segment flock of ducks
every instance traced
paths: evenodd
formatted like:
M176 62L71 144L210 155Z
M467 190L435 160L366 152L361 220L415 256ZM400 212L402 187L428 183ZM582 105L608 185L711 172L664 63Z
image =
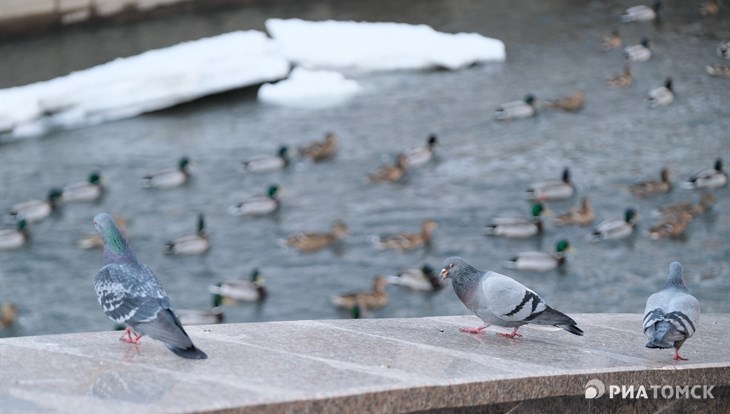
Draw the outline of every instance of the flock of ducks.
M16 228L0 230L0 251L20 248L30 237L28 225L45 219L62 204L100 200L105 190L101 174L93 171L85 181L50 190L45 200L32 200L14 205L7 215ZM484 231L487 236L529 238L544 232L542 216L549 212L546 201L571 199L577 193L568 168L564 168L560 180L546 180L533 183L526 188L526 198L533 202L529 216L496 216ZM331 301L335 306L351 310L354 317L361 317L369 311L381 308L388 303L387 284L400 285L416 290L437 291L443 287L441 280L431 266L425 264L419 268L407 269L393 276L374 276L372 291L354 292L333 296ZM220 305L241 302L258 302L267 297L264 279L255 268L249 280L228 280L211 285L212 308L204 310L179 310L180 318L185 324L204 323L218 323L224 320ZM660 207L657 211L661 219L646 232L651 239L681 237L691 221L711 208L715 198L710 192L703 192L698 203L686 202ZM433 133L427 139L425 146L406 150L397 156L393 165L382 166L366 176L371 183L402 181L408 169L427 165L433 158L438 139ZM531 251L519 253L503 264L509 268L544 272L565 265L566 253L572 250L569 240L562 239L556 242L554 252ZM281 241L281 245L304 252L315 252L337 243L348 234L347 224L335 219L329 232L301 232L290 235ZM437 224L433 219L423 219L420 232L406 232L374 238L376 248L406 251L429 247ZM280 211L279 186L272 183L264 194L235 203L226 209L231 216L265 216ZM164 246L164 253L171 255L203 254L211 248L203 214L198 214L196 232L173 239ZM621 239L633 234L639 216L633 208L627 208L622 216L601 222L586 237L592 241ZM631 63L651 61L653 52L648 38L643 37L638 44L623 48L624 71L606 80L611 88L626 88L633 84ZM144 188L167 189L182 186L190 177L191 159L183 156L176 166L143 176ZM249 173L264 173L287 168L291 163L289 148L282 144L275 154L252 157L240 163L241 172ZM316 163L332 160L340 149L336 134L328 132L321 141L312 142L298 149L299 155ZM690 176L684 183L686 187L706 190L726 186L727 178L721 159L717 159L714 166ZM523 99L506 103L496 108L495 117L499 121L533 117L537 112L537 99L529 92ZM553 221L554 226L588 226L593 222L595 215L587 196L583 196L579 207L572 208L556 216ZM673 189L669 168L662 168L658 181L646 181L631 185L628 190L638 197L667 193ZM621 15L621 22L645 22L659 20L662 0L655 0L652 5L631 7ZM579 90L570 95L549 101L544 108L576 113L585 107L585 93ZM672 79L668 76L662 85L649 91L647 99L651 107L667 106L674 102ZM624 47L619 30L614 30L602 40L601 47L607 51ZM94 234L79 239L79 248L89 249L103 247L100 238ZM729 65L707 66L707 72L714 76L730 76ZM716 14L720 8L717 2L702 4L700 12L703 16ZM730 40L718 44L717 53L722 59L730 59ZM16 310L4 304L3 315L15 315ZM125 232L124 219L118 217L115 222Z

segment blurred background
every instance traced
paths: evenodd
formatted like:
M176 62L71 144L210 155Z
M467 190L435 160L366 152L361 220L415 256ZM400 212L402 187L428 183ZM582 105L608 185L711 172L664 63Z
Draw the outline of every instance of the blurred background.
M459 70L420 70L346 74L363 89L344 104L320 109L300 109L261 103L254 86L216 94L167 109L127 119L0 142L0 210L5 214L18 202L44 198L49 189L84 180L93 170L101 173L106 191L101 201L62 205L44 221L27 225L32 238L19 249L0 252L0 303L15 305L14 320L0 334L10 336L108 330L115 326L100 310L92 280L103 263L101 250L81 250L76 242L93 229L92 217L101 210L125 218L130 242L139 259L154 269L177 309L206 309L212 305L208 286L226 279L247 279L255 267L263 274L268 295L264 301L222 306L226 322L242 322L352 317L352 312L331 305L332 295L370 289L374 275L390 275L428 263L438 271L444 258L458 254L480 268L508 274L539 293L546 302L567 313L596 312L642 312L647 296L663 286L670 261L682 261L689 290L699 299L703 312L730 312L730 196L727 186L710 190L716 200L711 210L695 218L680 238L652 240L646 231L659 220L653 210L673 202L697 202L702 191L681 188L680 182L699 170L712 167L718 156L730 163L730 79L708 76L704 66L722 62L715 52L719 42L730 39L728 5L712 16L700 17L697 2L664 2L661 24L645 23L622 24L619 17L634 1L369 1L270 1L210 2L191 1L148 12L131 12L48 29L48 20L37 20L38 31L9 30L0 43L0 87L8 88L46 80L149 50L238 30L264 30L267 18L420 23L446 33L473 32L505 42L506 61L479 64ZM568 200L546 202L553 215L545 218L543 235L523 240L484 236L484 227L500 214L530 214L524 191L534 181L559 178L565 166L570 167L577 194ZM448 284L439 292L422 292L387 285L388 305L362 315L372 317L414 317L468 313ZM434 159L396 183L369 183L366 176L382 165L393 164L399 152L424 145L430 133L439 136ZM625 47L646 36L652 40L653 58L633 65L633 84L625 89L610 89L605 80L623 70L622 49L603 51L600 40L618 27ZM542 273L505 269L504 262L523 250L551 251L558 240L567 238L574 248L562 268ZM334 246L311 254L282 246L281 239L300 231L327 231L335 219L346 221L349 234ZM438 222L431 246L407 252L377 249L372 240L380 235L417 231L426 217ZM270 183L280 186L281 210L261 218L231 216L226 209L236 202L265 192ZM197 214L204 213L211 248L204 255L176 256L162 254L167 241L195 230ZM621 218L629 206L639 211L638 228L626 239L591 243L585 237L604 219ZM187 184L168 190L143 189L142 176L176 164L183 155L193 160ZM293 161L287 169L258 174L242 174L240 162L258 154L275 154L280 144L290 147ZM494 111L502 103L520 99L529 92L538 99L538 116L505 122L495 120ZM318 164L297 156L295 149L323 137L330 131L340 140L335 158ZM596 214L592 225L555 227L553 217L576 205L588 195ZM635 181L657 180L662 166L671 169L672 192L639 198L628 190ZM669 107L651 109L646 101L647 92L672 76L676 98ZM585 92L585 109L576 113L544 109L543 104L579 89Z

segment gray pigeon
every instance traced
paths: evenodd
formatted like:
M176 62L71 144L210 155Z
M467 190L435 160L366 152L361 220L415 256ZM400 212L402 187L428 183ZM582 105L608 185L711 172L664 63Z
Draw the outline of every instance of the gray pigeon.
M484 321L484 325L474 328L461 328L461 332L478 333L488 326L493 325L515 328L510 334L499 333L500 336L511 338L522 335L516 333L519 327L526 324L549 325L556 326L576 335L582 336L583 332L577 325L575 321L566 315L546 305L536 293L509 277L492 271L484 271L477 269L460 257L452 257L445 260L441 274L442 280L448 277L452 277L454 290L465 306Z
M108 317L118 323L127 325L121 341L137 344L143 335L162 341L172 352L184 358L195 359L204 359L208 356L202 351L194 346L174 311L168 297L154 273L145 265L138 262L126 239L114 222L111 216L106 213L99 213L94 218L94 226L103 239L105 266L100 269L95 278L95 288L99 302ZM132 340L132 332L136 336Z
M662 290L651 295L647 300L644 314L643 325L644 332L648 339L646 347L651 348L675 348L674 360L687 360L687 358L680 357L678 352L683 343L694 334L699 325L700 307L698 300L688 292L682 276L682 265L678 262L672 262L669 267L669 273L666 284Z

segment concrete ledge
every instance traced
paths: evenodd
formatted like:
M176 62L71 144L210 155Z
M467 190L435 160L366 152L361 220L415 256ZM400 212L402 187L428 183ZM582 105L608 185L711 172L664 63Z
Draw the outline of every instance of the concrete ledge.
M409 319L329 320L195 326L186 328L197 345L210 355L206 361L187 361L167 351L161 343L145 338L138 349L118 341L119 331L0 339L0 411L4 413L59 412L245 412L249 413L290 412L457 412L552 411L575 412L658 411L671 406L671 412L722 412L727 406L730 387L730 314L703 315L698 333L685 344L682 353L689 361L673 362L671 350L645 349L640 314L572 314L587 334L580 338L563 331L524 327L523 338L511 340L495 336L496 328L477 335L459 333L459 326L479 324L477 317L465 316ZM644 386L649 392L649 399L631 400L605 396L593 400L584 398L586 382L595 378L607 385ZM715 399L652 398L650 385L675 386L709 385Z

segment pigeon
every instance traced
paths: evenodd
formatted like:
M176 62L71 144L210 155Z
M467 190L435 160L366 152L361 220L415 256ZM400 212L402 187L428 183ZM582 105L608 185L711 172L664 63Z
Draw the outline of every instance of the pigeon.
M674 360L688 360L679 355L679 350L685 341L694 334L699 325L700 307L698 300L688 292L682 274L682 265L678 262L672 262L669 267L669 273L666 284L662 290L653 294L647 299L643 321L643 329L648 341L645 347L665 349L675 347Z
M163 342L167 348L177 355L189 359L204 359L208 356L202 351L194 346L173 309L168 297L156 276L147 266L139 262L119 229L109 214L101 212L94 217L94 226L103 239L105 266L98 271L94 284L98 300L106 315L117 323L127 325L120 341L137 344L144 334Z
M577 325L575 321L566 315L550 307L533 291L509 277L492 271L484 271L477 269L460 257L452 257L445 260L441 272L442 280L452 277L454 290L465 306L484 321L484 325L474 328L461 328L461 332L478 333L491 325L514 328L510 334L499 333L498 335L509 338L522 337L517 332L520 326L527 324L550 325L559 327L575 335L582 336L583 332Z

